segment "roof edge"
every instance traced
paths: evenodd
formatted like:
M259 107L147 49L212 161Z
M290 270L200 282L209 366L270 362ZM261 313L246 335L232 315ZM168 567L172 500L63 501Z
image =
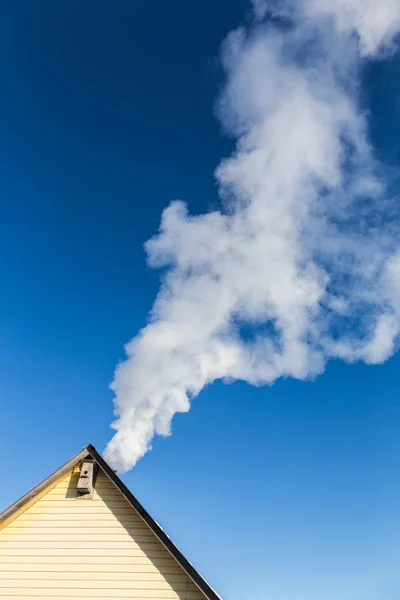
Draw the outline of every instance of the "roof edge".
M220 596L216 593L206 581L195 569L192 565L175 545L164 531L145 509L103 458L90 443L86 448L91 456L98 464L102 470L114 484L123 495L129 503L139 514L155 535L163 545L175 559L181 567L195 584L202 593L206 596L207 600L222 600Z
M83 459L89 455L89 446L86 446L77 454L49 476L6 509L0 514L0 530L2 529L28 508L41 498L46 493L51 489L79 463Z

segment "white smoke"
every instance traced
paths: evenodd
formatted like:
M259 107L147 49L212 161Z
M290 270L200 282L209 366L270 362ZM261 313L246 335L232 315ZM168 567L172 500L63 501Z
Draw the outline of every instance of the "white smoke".
M229 34L221 54L228 81L219 103L219 115L226 129L237 137L237 151L219 165L216 175L222 201L222 210L191 217L183 203L176 200L164 211L159 234L146 244L150 266L168 267L147 326L126 347L127 359L117 367L113 384L117 420L113 425L117 432L106 448L105 456L118 471L128 471L148 449L154 434L169 435L173 414L190 410L190 400L215 379L243 380L256 385L268 384L280 377L308 378L322 372L328 358L339 357L349 361L383 362L395 351L400 325L400 248L395 206L385 192L383 170L375 161L368 141L366 118L357 101L360 68L367 57L391 51L400 27L400 2L396 0L299 0L293 3L254 1L254 24Z

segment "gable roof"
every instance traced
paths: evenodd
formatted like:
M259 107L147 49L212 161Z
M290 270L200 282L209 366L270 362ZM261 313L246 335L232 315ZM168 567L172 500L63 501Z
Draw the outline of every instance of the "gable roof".
M25 495L0 514L0 531L53 488L77 465L82 461L88 458L92 459L117 488L129 503L137 512L155 535L208 600L221 600L220 596L215 592L184 556L154 519L149 514L102 457L90 443L56 471L31 490Z

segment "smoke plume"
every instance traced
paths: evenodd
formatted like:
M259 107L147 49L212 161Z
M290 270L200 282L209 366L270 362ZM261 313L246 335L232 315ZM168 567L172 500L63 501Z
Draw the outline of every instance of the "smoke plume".
M150 266L167 268L147 326L126 346L127 359L117 366L112 388L115 393L116 432L105 451L106 457L118 471L128 471L149 448L154 434L170 435L172 416L190 409L190 400L215 379L242 380L255 385L270 384L280 377L309 378L321 373L330 358L381 364L395 351L400 327L400 262L399 223L396 202L388 192L384 167L376 162L368 138L366 116L359 103L360 72L366 60L382 60L393 51L400 25L400 3L396 0L295 0L288 2L253 0L253 23L230 34L223 45L221 58L227 81L216 111L226 131L237 138L236 151L217 166L216 177L221 199L221 210L192 217L183 201L173 201L163 212L159 233L145 245Z

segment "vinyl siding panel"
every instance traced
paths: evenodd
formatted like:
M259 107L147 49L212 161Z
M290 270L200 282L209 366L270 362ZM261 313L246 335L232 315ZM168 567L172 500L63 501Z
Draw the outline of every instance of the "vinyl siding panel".
M114 599L123 598L163 600L206 600L204 596L125 498L104 473L99 473L92 499L76 498L77 470L68 475L44 496L0 531L0 599L70 598L75 600L91 598L103 598Z

